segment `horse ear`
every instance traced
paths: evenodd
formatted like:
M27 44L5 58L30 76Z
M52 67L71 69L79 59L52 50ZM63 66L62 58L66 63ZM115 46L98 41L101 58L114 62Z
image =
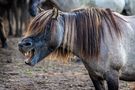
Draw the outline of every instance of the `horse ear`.
M58 15L58 9L54 7L52 11L52 15L53 13L52 18L53 19L57 19Z
M39 13L44 12L42 11L46 11L40 7L38 7Z

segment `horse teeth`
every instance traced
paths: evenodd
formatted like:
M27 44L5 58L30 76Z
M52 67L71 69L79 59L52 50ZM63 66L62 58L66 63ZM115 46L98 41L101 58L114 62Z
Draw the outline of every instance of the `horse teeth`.
M24 52L24 56L28 57L32 57L34 53L35 52L29 51L25 53Z
M29 54L29 52L27 52L23 55L28 56Z
M33 54L33 52L31 51L29 51L29 55L32 56Z
M23 54L26 56L26 53Z
M29 55L29 52L25 53L28 55Z

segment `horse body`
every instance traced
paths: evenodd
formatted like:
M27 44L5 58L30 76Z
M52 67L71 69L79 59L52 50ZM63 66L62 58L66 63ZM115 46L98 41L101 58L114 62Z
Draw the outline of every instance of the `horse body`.
M51 3L52 1L55 5L56 3L56 5L60 10L65 11L71 11L75 9L81 8L92 7L105 8L109 8L117 12L121 13L122 12L125 5L125 1L123 0L118 0L120 1L116 0L110 0L112 1L104 0L99 0L101 1L97 0L82 0L84 1L80 0L69 0L71 1L67 0L64 1L60 0L51 0ZM120 4L120 5L117 4L121 3Z
M71 52L75 55L81 58L85 66L94 85L96 90L105 90L104 81L105 80L107 81L108 89L111 90L118 90L119 86L119 78L123 80L131 81L135 80L134 76L135 74L134 68L135 70L135 61L134 63L135 50L134 46L135 42L135 24L134 26L135 17L129 17L123 16L117 13L106 10L96 8L92 8L90 9L79 10L72 12L68 13L64 12L60 12L60 10L57 14L54 9L54 11L50 10L43 12L36 17L32 22L25 36L19 44L19 49L25 56L29 57L27 61L26 60L26 64L30 65L34 65L40 61L45 57L54 52L57 51L63 54L65 49L69 52ZM60 48L64 49L60 52L59 50Z
M71 11L75 9L85 8L90 7L96 7L105 8L109 8L117 12L122 13L123 10L125 6L125 1L123 0L99 0L101 1L97 0L82 0L84 1L80 0L63 0L65 1L61 0L51 0L47 1L49 0L44 0L45 4L47 2L51 2L48 4L51 4L52 2L53 6L54 6L61 10L62 11ZM37 7L39 4L43 2L43 0L30 0L31 3L29 5L29 11L32 16L35 16L37 13L38 12Z
M135 5L135 3L134 5L135 1L133 0L99 0L101 1L97 0L82 0L84 1L80 0L63 0L65 1L61 0L30 0L31 3L29 5L29 9L30 15L34 16L38 13L37 6L42 3L44 4L42 5L45 10L48 9L55 7L56 7L61 10L64 11L71 11L75 9L81 8L92 7L105 8L109 8L117 12L121 13L125 15L135 15L135 9L134 11Z
M123 39L124 37L124 41L123 45L125 50L126 58L126 64L122 67L121 72L121 74L120 79L128 81L135 81L135 76L134 78L135 74L135 70L134 72L135 68L135 61L134 63L135 59L135 56L134 58L135 54L135 46L134 48L135 42L135 28L134 30L135 26L135 23L134 25L135 19L135 17L133 16L129 17L125 17L129 24L130 28L131 29L124 27L126 28L123 30L128 29L126 30L126 34L124 34Z

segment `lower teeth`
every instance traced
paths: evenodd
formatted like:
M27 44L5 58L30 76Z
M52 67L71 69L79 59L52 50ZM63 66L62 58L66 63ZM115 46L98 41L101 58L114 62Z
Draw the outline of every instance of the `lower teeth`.
M25 62L28 63L29 63L29 59L26 59Z

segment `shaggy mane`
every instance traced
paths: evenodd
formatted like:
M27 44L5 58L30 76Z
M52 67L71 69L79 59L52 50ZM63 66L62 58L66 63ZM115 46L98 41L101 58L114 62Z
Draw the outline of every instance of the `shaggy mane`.
M103 19L108 27L108 30L111 37L113 38L113 37L112 33L116 33L114 34L119 38L121 35L121 31L115 20L114 15L110 9L105 9L107 10L96 8L90 8L88 9L83 9L77 10L70 12L63 12L59 11L59 14L58 19L60 19L64 21L64 27L63 25L65 32L64 30L63 47L65 50L65 47L68 51L72 51L76 46L79 50L79 54L83 56L82 57L90 58L97 57L100 55L100 47L101 39L105 40L104 39L104 34L103 23L102 21ZM31 23L27 31L25 36L35 36L42 33L45 29L48 24L51 20L52 14L52 10L48 10L48 11L43 12L36 17ZM64 50L62 50L60 50L60 53L62 56L61 52L65 56ZM50 27L51 31L52 29L56 29L55 27L51 25ZM55 51L59 52L59 48ZM53 22L53 21L51 22L52 24ZM59 55L60 54L56 55L59 56Z
M52 15L53 15L52 12L52 10L48 10L43 12L42 12L33 19L29 25L29 26L25 34L25 37L31 36L35 36L43 32L44 31L46 26L50 20Z

